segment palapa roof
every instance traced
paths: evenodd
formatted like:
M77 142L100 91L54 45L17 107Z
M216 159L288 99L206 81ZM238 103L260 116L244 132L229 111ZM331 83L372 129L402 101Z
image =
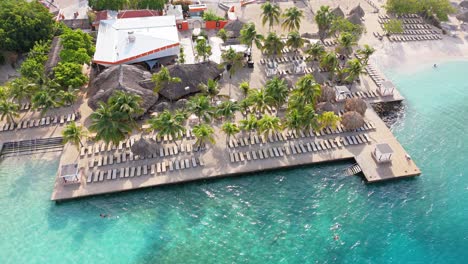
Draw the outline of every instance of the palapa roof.
M134 143L131 147L131 151L136 155L144 157L148 157L152 155L153 153L157 153L157 149L156 142L150 139L146 139L142 137Z
M360 18L364 17L365 13L361 6L360 5L359 3L358 6L357 6L350 11L349 15L352 15L357 14L359 17Z
M237 20L233 20L228 22L224 27L224 29L226 32L229 38L237 38L240 36L240 32L245 23L238 19Z
M345 102L345 110L348 111L354 111L364 116L365 112L366 112L367 106L366 102L362 99L360 98L354 97L352 98L347 98Z
M320 102L322 103L318 103L316 107L317 111L317 113L322 114L320 113L327 112L335 112L333 113L337 114L337 111L336 106L329 102Z
M461 21L464 22L468 22L468 11L466 11L462 13L457 15L456 18Z
M157 101L158 95L153 92L152 88L147 88L139 84L142 80L151 79L151 74L147 71L143 70L136 66L130 65L118 65L110 67L97 76L91 83L88 93L91 97L88 103L91 108L96 109L99 102L106 102L111 95L117 90L139 95L142 99L141 107L147 110Z
M159 94L170 100L176 100L188 95L199 92L200 91L199 87L198 87L200 83L206 83L210 79L218 79L220 75L225 70L219 67L219 65L213 62L209 61L197 64L181 64L171 65L167 67L171 76L180 78L182 82L176 83L170 83L164 87L159 91ZM155 86L151 82L150 85Z
M322 84L326 82L327 80L327 78L320 72L316 69L312 72L312 74L317 83Z
M52 42L51 44L51 48L48 54L48 59L45 64L45 71L46 75L50 75L51 74L53 69L60 61L60 52L62 51L63 47L61 44L61 39L59 36L55 36L57 37L54 37Z
M351 112L346 112L342 117L341 123L346 129L351 131L354 130L355 130L363 126L364 124L364 120L362 116L358 113L354 111L349 111Z
M341 8L340 7L340 6L337 7L330 12L333 13L335 16L344 18L345 16L345 15Z
M352 23L356 25L362 25L361 17L357 14L351 14L351 15L347 17L347 20Z

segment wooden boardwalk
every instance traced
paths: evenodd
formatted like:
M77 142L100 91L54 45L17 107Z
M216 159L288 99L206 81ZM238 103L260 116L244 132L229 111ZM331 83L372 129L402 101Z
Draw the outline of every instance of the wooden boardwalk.
M246 160L238 162L231 162L229 152L234 150L227 147L222 133L217 130L217 145L209 146L206 151L191 153L184 153L168 157L158 157L150 159L127 161L122 163L109 165L102 165L99 170L107 172L114 169L118 171L125 167L136 167L155 164L164 161L174 160L174 158L189 159L196 157L203 161L204 165L190 168L162 172L151 175L150 168L147 175L120 178L88 183L86 177L82 178L82 183L77 185L64 185L57 179L51 199L57 201L102 194L118 192L148 187L231 176L297 166L354 159L362 169L362 173L368 182L372 182L419 175L420 171L412 160L406 160L406 152L380 118L371 108L366 111L366 119L373 123L376 128L365 132L370 137L370 143L344 146L321 151L287 155L271 158ZM324 135L319 137L301 138L293 140L292 143L285 141L252 145L235 148L234 152L245 152L255 150L267 149L275 147L285 147L291 144L297 145L303 143L318 142L340 136L344 137L358 134L358 132L345 132L340 134ZM392 163L382 165L375 162L371 155L377 143L388 143L394 151ZM80 154L74 146L66 145L61 160L61 165L79 160L79 165L87 170L89 162L86 155L80 159Z

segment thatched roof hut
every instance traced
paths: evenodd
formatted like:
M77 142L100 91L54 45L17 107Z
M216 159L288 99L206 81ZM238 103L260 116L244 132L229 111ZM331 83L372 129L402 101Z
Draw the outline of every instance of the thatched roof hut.
M226 31L228 38L239 38L240 36L240 32L245 23L238 19L237 20L233 20L228 22L224 27L225 32Z
M330 12L336 16L336 17L340 17L344 18L345 16L345 15L341 8L340 7L339 5L338 7L337 7Z
M142 137L134 143L131 147L131 151L136 155L143 157L148 157L152 155L153 153L157 153L157 149L156 142L150 139L146 139Z
M464 8L468 9L468 0L463 0L465 1L460 2L459 6L463 8Z
M354 111L349 111L351 112L346 112L342 117L341 123L345 128L345 129L349 131L353 131L363 126L364 124L364 120L362 116L358 113Z
M59 36L55 36L57 37L54 37L51 44L51 48L48 54L48 59L46 62L44 67L46 75L49 76L53 73L53 69L60 61L60 52L62 51L63 47L61 44L61 39Z
M362 22L360 16L357 14L353 14L349 16L348 15L347 20L353 24L358 25L362 25Z
M344 106L345 111L354 111L358 113L363 116L364 116L365 112L367 108L367 105L363 99L354 97L355 98L350 98L346 99L345 104L345 108Z
M322 85L322 89L320 99L319 97L319 102L335 102L336 97L335 90L331 87L326 85Z
M338 113L337 108L332 103L328 102L320 102L322 103L318 103L316 107L317 113L322 114L320 113L327 112L334 112L336 114Z
M361 6L360 5L359 3L358 6L357 6L350 11L349 15L352 15L357 14L359 17L360 18L364 17L365 13Z
M219 79L224 69L220 68L219 65L210 61L198 64L181 64L171 65L167 67L172 77L177 77L181 79L181 82L177 83L170 83L164 87L159 91L159 94L170 100L177 100L188 95L196 93L200 91L199 86L200 83L206 83L210 79ZM153 89L154 85L152 82L144 84Z
M152 88L147 88L139 84L140 81L151 78L151 74L149 72L132 65L116 65L108 68L100 74L92 81L88 91L90 97L88 104L91 108L96 109L99 102L106 102L113 95L114 91L118 90L138 95L142 98L141 107L146 111L155 104L158 99L158 95L154 93Z
M457 15L456 16L457 19L463 22L468 22L468 11L466 11L462 13Z

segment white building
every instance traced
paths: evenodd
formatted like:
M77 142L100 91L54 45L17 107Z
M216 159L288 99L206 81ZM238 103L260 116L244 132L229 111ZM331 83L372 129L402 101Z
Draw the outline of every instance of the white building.
M129 64L157 59L170 56L177 56L179 53L179 39L175 16L155 16L153 17L145 17L104 20L100 21L95 52L93 62L104 66L108 66L122 64Z
M335 100L338 102L343 101L351 95L351 93L349 89L345 86L335 86Z

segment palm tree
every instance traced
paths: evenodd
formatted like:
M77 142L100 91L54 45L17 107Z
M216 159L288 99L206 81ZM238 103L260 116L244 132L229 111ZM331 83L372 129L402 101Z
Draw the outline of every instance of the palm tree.
M221 56L224 65L229 74L229 80L230 78L229 87L229 98L231 95L231 83L232 77L239 69L243 67L244 57L242 53L238 52L236 52L231 46L230 48L222 53Z
M166 110L160 114L156 117L151 118L148 122L149 126L152 131L158 131L158 134L162 136L167 136L165 135L171 136L174 140L175 145L179 148L176 139L179 139L182 134L187 130L183 125L183 121L174 114Z
M239 87L242 92L244 96L244 98L247 97L248 94L250 90L250 86L248 82L246 81L244 81L240 83Z
M305 105L302 111L302 122L304 129L309 130L313 129L311 130L317 131L321 129L320 124L318 120L318 116L315 111L315 106L311 104L306 104L308 105Z
M280 119L277 117L273 116L266 114L268 115L264 115L259 121L258 119L258 124L259 132L265 134L263 135L268 136L270 132L275 132L280 130L281 128Z
M10 87L6 86L0 86L0 99L8 99L11 95L9 89L10 91Z
M286 9L282 16L284 19L283 24L282 22L282 27L291 31L295 30L299 30L301 22L301 20L303 17L303 11L300 10L296 7L292 7Z
M66 126L62 132L63 142L66 143L70 142L74 145L79 149L80 145L82 147L84 146L81 140L81 138L85 137L86 136L86 132L83 128L82 126L78 125L73 121Z
M334 73L338 65L338 60L336 54L333 52L328 52L330 53L326 53L322 58L320 62L320 67L331 73L333 78L333 73Z
M96 133L96 140L102 140L108 145L111 141L114 145L118 145L120 141L124 140L128 134L130 134L132 130L132 126L127 118L127 115L121 112L117 111L112 107L104 103L100 103L98 107L90 116L91 120L91 124L89 130Z
M334 129L336 128L337 124L342 119L333 112L323 112L322 114L318 116L318 121L320 125L321 128L330 127Z
M273 79L267 81L265 85L265 92L269 101L276 109L278 112L282 105L284 105L287 99L289 91L286 81L275 76Z
M19 116L19 112L18 114L19 109L19 105L11 101L5 99L1 99L0 102L0 112L1 116L0 120L3 121L6 117L7 122L12 123L14 123L14 118Z
M215 143L215 139L213 135L214 133L214 129L208 125L206 124L200 124L195 126L194 125L193 131L192 129L194 136L195 134L196 140L195 145L197 146L197 150L201 150L199 148L207 142L209 142L213 144Z
M294 50L296 52L301 48L303 47L305 42L304 40L299 33L300 32L294 31L289 33L287 38L286 45L287 46Z
M187 103L187 108L188 112L195 114L198 118L199 120L200 125L202 120L202 119L206 122L210 121L213 114L212 109L212 107L209 100L206 96L200 95L199 96L191 97Z
M255 24L251 22L248 23L243 25L242 29L240 31L240 40L241 44L244 44L249 46L249 48L252 48L253 44L254 44L254 42L258 49L262 49L262 43L263 37L262 35L257 33L255 26Z
M269 28L270 32L272 28L275 23L279 23L279 19L281 11L279 6L275 4L269 3L271 2L267 2L261 5L262 14L261 15L262 21L262 25L264 26L268 21Z
M234 117L236 112L240 110L240 108L237 102L233 102L229 100L228 101L224 101L219 105L218 106L216 112L216 116L226 118L224 119L230 120Z
M311 74L306 74L297 81L296 85L296 89L301 93L304 98L304 104L310 104L315 105L321 94L321 88L320 84L317 83L314 78Z
M228 145L231 136L232 136L240 132L240 130L236 123L227 122L225 123L224 123L222 127L222 131L226 134L226 145Z
M315 16L315 22L317 23L319 30L319 36L322 43L324 39L329 36L332 23L334 19L334 15L333 14L330 10L330 6L321 6L319 10L317 12Z
M347 62L347 66L344 70L344 72L348 74L346 78L345 79L346 82L350 83L354 82L358 77L359 79L359 75L365 73L364 67L359 60L360 59L355 58L355 59L350 60Z
M65 91L63 90L59 91L58 96L60 99L62 105L73 105L77 99L78 96L77 95L78 90L76 89L70 89L69 91Z
M247 116L247 113L250 108L253 104L253 103L248 97L242 100L238 103L240 108L240 110L244 118Z
M28 79L24 78L17 78L8 84L9 91L10 97L20 102L25 99L31 99L31 97L37 88L37 84L31 83Z
M117 111L123 113L130 122L135 126L133 118L143 113L145 111L140 106L142 99L139 95L128 93L121 91L115 91L113 95L109 98L108 103L112 110Z
M308 54L312 60L316 61L320 59L325 53L326 52L324 46L318 42L315 43L311 45L309 45L306 51L306 54Z
M284 44L281 40L279 36L275 33L274 32L270 32L264 42L263 49L269 55L280 55L282 52L283 47L284 49Z
M299 110L294 108L287 112L285 118L285 124L283 125L289 129L297 132L302 129L303 125L303 119L299 111Z
M264 89L260 89L252 89L249 94L248 99L249 100L250 100L255 111L260 113L262 114L269 110L269 102L271 102L271 100Z
M205 84L200 84L200 90L202 90L202 92L208 95L213 99L215 96L219 94L219 89L218 82L212 79L208 79L207 83Z
M362 65L367 65L368 61L370 57L375 51L376 50L367 44L365 44L361 50L360 48L357 52L360 56L361 54Z
M59 94L56 90L52 89L44 89L36 92L33 96L31 102L32 100L32 108L35 109L40 109L41 113L41 115L43 115L51 108L56 107L59 105L56 99L58 99L55 97Z
M177 77L173 77L171 76L169 71L166 67L162 66L160 70L156 73L152 75L152 80L155 85L155 87L154 92L157 93L166 85L170 83L177 83L181 82L181 79Z
M240 121L240 129L244 131L248 131L249 135L248 133L249 140L251 138L251 134L253 130L254 132L258 127L258 119L252 114L250 114L247 118Z
M341 34L338 39L338 46L336 49L337 52L347 57L351 54L353 45L356 45L355 37L351 34L347 32L345 32Z
M201 39L197 39L195 47L196 55L197 59L201 58L200 57L205 61L212 55L212 51L211 47L205 38L199 38Z

